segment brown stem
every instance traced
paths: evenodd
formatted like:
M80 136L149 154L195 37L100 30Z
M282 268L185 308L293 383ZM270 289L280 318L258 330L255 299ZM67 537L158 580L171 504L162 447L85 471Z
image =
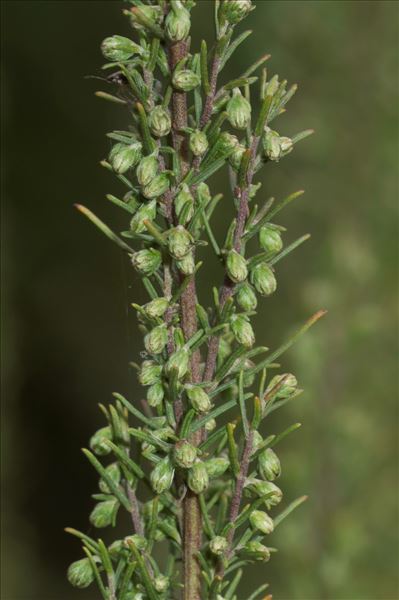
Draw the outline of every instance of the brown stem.
M144 537L144 529L142 521L140 515L139 507L136 495L134 491L129 484L126 484L126 488L131 508L130 512L134 530L134 532Z

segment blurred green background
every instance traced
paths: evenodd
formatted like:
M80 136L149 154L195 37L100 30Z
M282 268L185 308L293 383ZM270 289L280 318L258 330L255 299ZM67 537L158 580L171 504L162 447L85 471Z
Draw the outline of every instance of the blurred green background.
M255 31L231 64L225 78L242 71L263 52L273 54L267 68L301 87L276 127L284 135L314 126L316 133L279 164L271 164L262 172L263 195L281 197L304 187L308 193L278 216L278 223L287 227L286 241L310 231L312 239L278 266L279 292L263 303L258 319L258 341L274 348L316 309L327 308L330 313L283 358L283 369L294 371L307 393L265 425L264 433L278 432L297 420L304 426L279 447L284 469L281 484L287 501L307 492L310 500L279 528L270 542L280 550L270 563L248 570L244 588L269 580L275 600L398 600L398 508L397 315L398 81L398 3L383 1L257 1L257 9L244 24ZM79 451L102 420L96 403L109 401L111 391L118 390L134 398L137 382L126 366L141 350L135 319L126 315L129 301L145 301L136 276L125 265L120 254L71 208L73 202L84 202L116 227L122 226L117 210L103 202L105 193L120 191L114 179L98 165L110 146L103 134L126 125L124 110L94 98L92 93L107 86L85 75L101 75L99 44L107 34L130 34L119 2L107 1L2 1L3 284L3 306L2 599L7 600L95 600L94 590L75 591L65 582L65 566L80 556L79 543L62 532L67 524L89 532L88 518L97 477ZM211 34L211 1L199 0L196 11L194 39ZM226 182L220 178L214 181L214 190L226 192L225 205L231 207ZM206 279L220 279L220 268L207 266ZM218 216L221 233L226 225L225 208L220 206ZM209 290L203 279L202 292Z

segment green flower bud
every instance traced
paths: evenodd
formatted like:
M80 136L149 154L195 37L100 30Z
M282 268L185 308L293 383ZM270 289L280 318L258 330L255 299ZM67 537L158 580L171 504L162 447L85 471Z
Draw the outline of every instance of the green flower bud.
M223 4L222 4L220 9L222 18L226 20L229 23L234 25L238 23L247 16L249 12L253 9L251 0L223 0Z
M154 384L158 382L160 378L162 370L162 366L151 360L147 360L142 363L138 378L141 385L145 386L149 386Z
M219 135L218 142L219 149L221 154L227 154L233 151L239 146L239 142L237 137L227 132L224 132Z
M130 14L130 18L132 27L136 29L141 31L146 30L149 24L156 26L161 24L163 19L163 12L160 6L151 6L141 5L131 10Z
M281 250L283 246L283 243L281 237L280 232L274 228L269 226L265 226L260 229L259 236L259 242L261 247L267 252L275 254Z
M267 84L266 87L265 91L266 95L270 96L274 96L278 89L280 84L279 81L278 76L276 73ZM265 132L268 128L267 124L265 125Z
M109 546L108 547L108 552L113 559L118 559L120 554L125 550L125 549L123 545L123 540L116 540Z
M187 385L186 388L186 392L192 406L197 412L204 413L209 412L212 406L210 399L207 393L201 387L193 385Z
M161 354L167 343L168 339L168 334L167 327L164 323L152 329L144 338L144 344L147 352L151 354Z
M168 39L175 43L186 39L190 31L191 24L189 11L185 9L181 2L175 2L168 14L165 21L165 28Z
M145 197L149 199L156 198L164 194L169 188L170 184L168 175L164 173L161 173L154 178L149 184L142 189L142 192Z
M229 101L227 105L226 110L229 122L234 128L242 130L246 128L250 124L251 116L251 105L241 93L240 88L234 88L232 97Z
M222 457L218 457L207 460L205 464L209 477L212 478L219 477L224 474L227 469L228 469L230 465L230 461L226 458Z
M169 301L164 297L156 298L143 306L145 312L148 317L153 318L162 317L166 311L169 305Z
M258 466L260 474L263 479L267 480L272 481L280 476L281 472L281 466L280 461L276 454L271 448L267 448L261 452L258 458Z
M274 526L273 520L267 513L258 510L254 510L250 515L249 519L251 526L255 529L260 531L265 534L269 534L273 532Z
M187 482L189 487L194 493L199 494L206 490L209 484L209 479L207 470L203 462L199 461L189 470Z
M160 593L164 592L168 589L169 585L169 578L165 576L162 575L158 575L153 581L156 592Z
M190 149L195 156L202 156L207 150L209 145L208 142L207 137L205 133L197 130L190 135L189 142Z
M69 582L75 587L83 589L89 586L94 580L94 574L89 558L84 558L74 562L69 566L67 573L67 577ZM93 558L98 562L99 562L98 556Z
M254 333L251 325L247 317L243 315L233 315L230 320L231 329L237 341L241 344L248 348L252 347L255 341Z
M232 167L237 171L239 171L241 164L242 158L246 150L244 146L240 144L239 143L229 157L229 162Z
M186 216L185 222L190 221L194 213L194 199L187 184L183 184L181 189L175 198L174 204L177 217L181 215L184 208Z
M126 548L129 548L131 543L133 543L138 550L144 551L148 548L148 543L146 539L142 536L137 534L132 534L134 535L127 536L124 538L123 543Z
M193 239L190 233L181 225L176 227L169 230L168 237L168 246L170 254L176 259L179 260L183 259L188 253L191 249L193 243Z
M270 558L270 553L269 549L258 541L250 541L240 550L239 554L243 557L248 558L259 561L268 561Z
M220 359L222 363L232 352L232 348L231 345L230 340L225 337L227 336L222 336L219 338L220 340L219 344L218 359Z
M145 275L152 275L157 271L161 264L162 260L160 252L155 249L152 248L148 249L141 250L135 253L132 258L132 263L135 268L141 273Z
M199 86L201 82L200 78L194 71L187 69L182 69L175 72L172 79L173 86L177 89L183 91L188 92L194 89Z
M141 233L147 229L144 224L144 220L154 221L156 214L156 200L149 201L151 202L141 204L137 211L131 220L130 224L130 228L132 232L137 233Z
M141 142L135 141L130 144L118 143L113 146L109 155L109 161L114 171L119 174L123 174L136 164L140 160L142 147Z
M161 404L164 397L164 391L162 383L158 382L150 387L147 392L147 401L150 407L155 407Z
M284 156L288 154L292 151L293 147L293 142L291 138L284 136L280 136L280 144L281 156Z
M239 287L236 298L239 305L244 311L252 311L256 309L257 305L257 298L255 293L253 289L250 285L246 283Z
M169 457L166 457L157 463L155 467L152 471L150 477L151 485L153 489L156 494L160 494L168 490L171 486L173 481L174 475L174 469Z
M233 282L238 283L244 281L247 277L248 273L246 261L244 257L235 250L232 250L228 253L226 263L227 273L229 277Z
M254 431L253 436L252 447L252 451L251 456L255 454L263 445L264 440L260 433L258 431Z
M265 134L263 137L263 147L266 157L273 161L278 162L281 156L280 136L277 132L272 130L268 126L265 129Z
M218 556L220 556L224 554L228 548L228 542L226 538L221 536L214 536L216 537L212 538L209 544L209 548L212 553Z
M143 54L143 48L128 38L119 35L115 35L104 39L101 45L101 50L105 58L111 61L122 62L129 60L134 54Z
M190 275L194 273L195 269L195 263L194 258L192 252L190 252L184 256L181 260L177 261L177 266L181 272L185 275Z
M115 484L119 484L121 475L118 463L113 463L108 465L105 470L107 474ZM111 492L105 480L101 478L99 481L99 487L102 492L106 494L110 494Z
M94 433L90 440L89 444L91 449L96 455L101 456L109 454L111 452L111 448L105 443L109 440L112 440L112 431L110 426L105 426Z
M158 171L158 161L157 157L153 154L142 158L137 168L136 173L138 181L141 186L146 186L153 180L156 175Z
M250 278L251 282L254 286L258 293L264 296L268 296L275 292L277 287L277 283L273 272L269 266L265 263L260 263L252 269Z
M194 464L196 460L197 456L197 449L191 444L187 440L183 440L176 443L174 449L174 458L175 462L179 467L184 468L191 468Z
M190 355L189 351L185 346L175 352L170 356L168 361L165 366L166 374L169 375L171 374L172 370L176 370L178 378L181 379L187 373L189 366L189 361Z
M115 499L111 499L97 503L91 513L89 519L92 525L98 528L103 528L111 525L114 519L117 510L119 506L119 502Z
M286 379L275 395L276 398L287 398L293 394L296 391L298 384L296 377L292 374L281 374L273 377L268 386L266 390L266 394L269 392L284 379Z
M279 504L282 499L283 495L282 491L276 485L269 481L263 481L259 479L253 478L248 478L245 484L246 490L251 494L255 494L259 497L262 497L268 494L272 494L264 502L267 509L269 509L273 506Z
M151 112L149 116L149 126L153 134L158 137L163 137L169 134L171 127L171 119L169 111L162 106L158 104Z
M213 431L216 427L217 424L215 419L213 418L207 421L204 426L206 431L209 432Z
M211 195L209 187L205 182L201 182L197 187L197 196L198 200L201 205L206 206L209 202L211 199Z

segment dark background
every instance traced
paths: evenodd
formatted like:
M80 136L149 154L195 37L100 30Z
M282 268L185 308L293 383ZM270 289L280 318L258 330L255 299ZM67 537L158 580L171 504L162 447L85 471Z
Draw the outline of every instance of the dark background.
M264 194L280 198L296 189L307 188L305 196L279 215L278 223L287 227L288 242L309 231L313 238L278 267L279 292L264 303L258 317L258 341L274 349L303 320L320 307L329 309L329 314L283 358L283 369L294 370L306 392L299 401L265 425L264 433L277 432L298 420L304 426L280 445L284 471L281 483L288 501L306 492L311 499L280 527L270 542L280 550L270 563L247 571L246 585L269 580L275 600L396 600L399 596L397 573L398 494L397 445L397 203L398 3L383 1L260 1L244 25L255 30L231 64L226 76L238 75L264 51L273 54L267 68L301 87L276 127L284 135L313 126L318 132L279 164L271 164L262 175ZM98 165L110 146L103 134L126 125L124 110L94 98L92 93L107 86L85 75L101 75L100 41L109 34L130 34L119 2L107 1L2 1L3 284L3 430L2 474L3 600L94 600L95 590L80 592L69 587L65 579L66 566L81 555L77 541L62 532L67 524L89 532L88 519L97 478L79 450L103 420L96 404L109 401L111 392L118 389L134 399L137 387L127 361L137 359L140 343L134 318L126 317L129 302L146 298L120 254L71 207L74 202L83 202L116 228L122 225L118 211L102 200L106 192L119 193L118 183ZM211 34L211 2L198 0L193 41ZM210 268L209 261L200 288L204 297L211 279L220 280L218 267ZM214 181L215 191L226 191L225 208L232 207L224 179ZM218 214L221 233L227 220L222 204Z

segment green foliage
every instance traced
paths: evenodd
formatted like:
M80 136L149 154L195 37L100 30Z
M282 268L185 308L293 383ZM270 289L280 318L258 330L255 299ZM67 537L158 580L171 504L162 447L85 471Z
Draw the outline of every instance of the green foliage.
M79 588L96 581L105 600L171 599L181 592L185 600L236 598L243 565L256 561L268 561L275 550L267 545L267 536L305 497L297 499L275 516L267 514L282 502L283 492L274 482L282 470L274 446L298 426L263 440L258 430L264 417L300 394L294 374L268 375L281 366L274 362L292 343L325 313L319 311L288 341L262 359L256 358L268 349L257 346L251 319L255 316L259 296L269 296L277 290L276 263L309 237L305 236L283 249L282 227L269 221L300 192L296 192L272 208L272 202L253 203L260 186L253 183L256 173L271 161L278 162L293 150L295 143L309 134L310 129L290 138L270 129L270 123L283 114L296 89L262 71L257 95L253 90L258 77L251 77L269 56L262 57L240 77L218 88L218 75L247 34L234 38L235 27L254 7L250 0L215 1L216 42L211 52L203 41L199 52L190 53L188 41L194 1L160 0L154 4L133 0L125 12L137 34L137 43L120 36L105 38L101 51L110 62L103 67L118 73L115 96L98 95L113 102L118 97L129 110L129 131L114 131L107 136L115 142L104 166L126 185L129 193L121 199L107 196L127 219L126 230L117 235L88 209L79 205L78 209L128 256L150 297L145 305L134 305L143 335L143 362L137 366L139 383L147 389L145 402L132 404L118 393L113 404L102 408L108 424L94 435L85 454L100 477L100 492L93 495L96 502L89 519L96 528L114 526L120 510L130 515L134 533L109 545L69 529L83 542L86 558L70 567L69 580ZM211 307L200 304L195 287L199 253L209 241L225 273ZM213 174L224 167L229 172L232 200L236 213L223 243L212 229L212 216L221 197L211 193L208 183ZM157 559L156 545L166 540L171 561L167 566ZM97 458L109 454L112 461L107 467ZM220 417L228 412L230 421L226 426ZM140 424L132 428L130 415ZM250 597L259 597L264 585ZM242 508L244 496L249 502Z

